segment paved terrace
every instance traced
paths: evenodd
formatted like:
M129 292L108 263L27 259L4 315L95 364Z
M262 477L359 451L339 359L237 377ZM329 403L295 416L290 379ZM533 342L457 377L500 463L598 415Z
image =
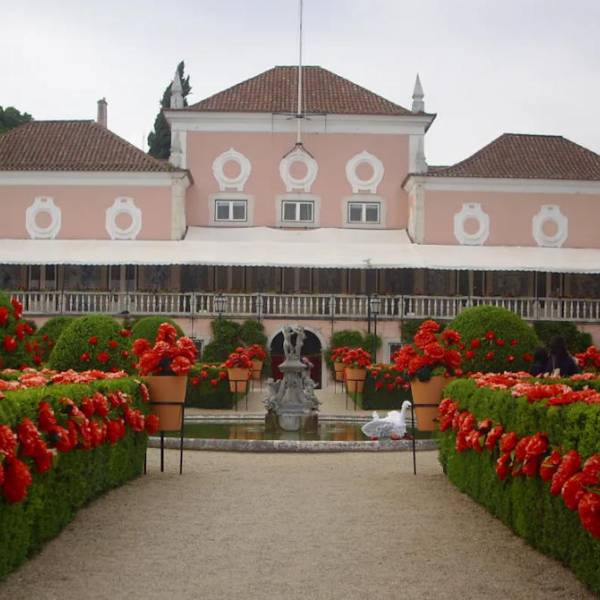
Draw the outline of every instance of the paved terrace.
M159 599L379 599L516 599L539 600L593 598L565 567L535 551L449 483L440 471L435 452L421 452L418 457L420 472L417 478L411 474L410 453L375 453L310 455L186 452L183 477L177 474L177 452L167 453L167 472L161 474L157 467L158 451L149 451L150 474L109 493L82 510L64 532L0 586L0 599L25 600L36 598L68 600Z

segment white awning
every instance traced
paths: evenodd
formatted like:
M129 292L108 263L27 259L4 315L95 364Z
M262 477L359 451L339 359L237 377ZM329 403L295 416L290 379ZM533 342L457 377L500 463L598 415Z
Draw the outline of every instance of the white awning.
M280 229L264 227L216 228L189 227L185 240L173 241L50 240L0 240L0 264L39 264L107 265L120 264L153 265L217 265L334 268L420 268L447 270L530 271L576 273L600 273L600 250L527 247L421 245L410 242L405 230L347 229L322 228L316 229Z

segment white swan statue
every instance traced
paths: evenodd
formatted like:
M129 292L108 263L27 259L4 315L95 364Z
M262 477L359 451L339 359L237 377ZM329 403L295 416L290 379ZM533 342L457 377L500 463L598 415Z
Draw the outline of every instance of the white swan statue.
M405 400L402 404L400 411L390 411L385 418L380 418L376 411L373 412L373 420L365 424L361 429L364 434L372 440L384 438L399 439L403 438L407 431L406 420L407 413L411 406L411 401Z

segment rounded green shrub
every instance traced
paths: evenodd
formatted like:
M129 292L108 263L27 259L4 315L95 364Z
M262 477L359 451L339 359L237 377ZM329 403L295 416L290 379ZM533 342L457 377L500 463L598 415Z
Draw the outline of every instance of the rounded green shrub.
M102 315L91 315L74 319L66 326L51 353L49 359L49 368L60 370L73 369L77 371L96 369L104 371L119 370L132 371L135 359L131 352L131 336L129 331L122 329L118 322L111 317Z
M57 316L50 319L39 328L35 335L35 339L37 343L37 351L43 362L47 361L52 350L59 338L63 330L73 321L73 317Z
M507 309L486 305L465 309L447 326L459 333L465 346L463 354L463 363L462 367L464 371L500 372L508 371L528 370L531 363L533 351L540 343L533 328L517 315Z
M574 323L566 321L534 321L533 326L538 337L545 346L548 346L552 338L558 336L563 337L569 351L574 354L581 352L585 352L586 349L593 344L592 336L586 332L580 331Z
M9 298L6 294L0 292L0 369L9 368L20 368L41 363L41 359L37 354L33 337L34 329L31 324L21 318L22 312L22 306L17 300Z
M179 337L184 335L183 331L173 319L162 316L149 316L136 321L131 330L131 338L134 340L142 338L147 340L150 344L154 344L158 330L158 329L162 323L169 323L175 328Z

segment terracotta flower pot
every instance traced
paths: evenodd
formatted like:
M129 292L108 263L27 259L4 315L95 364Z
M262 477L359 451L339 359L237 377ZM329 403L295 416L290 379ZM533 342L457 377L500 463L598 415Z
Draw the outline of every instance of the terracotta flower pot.
M247 368L233 367L235 368L229 368L227 369L229 381L230 391L237 393L245 393L247 389L247 382L251 375L251 370Z
M366 368L352 368L346 367L344 373L345 374L346 388L348 393L362 393L364 388L364 383L366 378L367 370Z
M159 419L159 431L179 431L183 414L187 384L187 376L180 376L169 375L165 376L145 376L144 380L150 392L150 407L151 413L157 415Z
M438 417L438 406L442 398L442 392L444 387L455 378L438 375L432 377L429 381L423 382L416 380L411 381L411 390L418 430L423 431L434 431L438 428L435 421ZM433 405L431 406L419 406L421 405Z
M261 378L261 374L263 365L263 361L255 359L252 359L252 379L255 380L260 380Z
M333 363L335 375L335 381L340 382L344 381L344 372L345 366L343 362L335 362Z

